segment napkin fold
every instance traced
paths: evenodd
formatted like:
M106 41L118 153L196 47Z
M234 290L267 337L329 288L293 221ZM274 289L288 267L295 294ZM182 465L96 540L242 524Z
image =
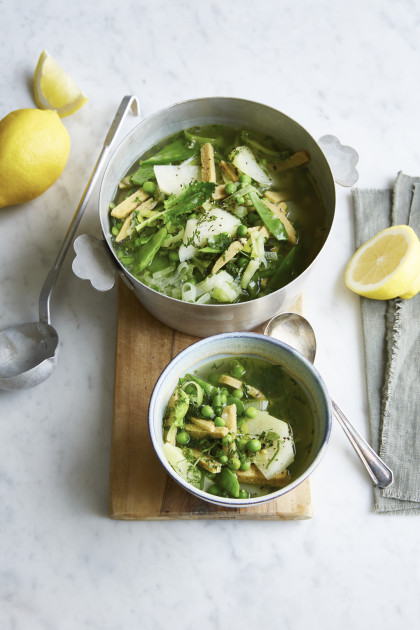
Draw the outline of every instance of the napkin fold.
M372 446L394 472L394 482L389 488L383 489L374 488L373 511L380 513L420 514L420 294L409 300L399 299L384 301L361 298L361 310L365 355L368 408ZM411 177L399 172L393 190L353 190L355 222L356 249L381 230L392 225L409 224L420 236L420 177Z

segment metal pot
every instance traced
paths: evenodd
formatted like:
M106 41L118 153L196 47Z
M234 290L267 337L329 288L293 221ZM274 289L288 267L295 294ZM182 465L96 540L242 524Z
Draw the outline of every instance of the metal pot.
M73 264L73 270L79 277L90 280L95 288L104 291L113 285L117 271L145 308L158 319L172 328L197 336L204 337L224 332L254 329L282 310L289 308L301 293L308 275L318 256L313 261L296 279L271 294L248 302L226 305L192 304L163 295L144 285L127 271L118 259L112 248L109 223L109 204L115 195L118 183L137 159L160 140L183 129L197 125L220 124L249 128L272 136L296 151L304 149L310 153L310 170L315 180L326 211L326 222L325 241L333 223L335 208L335 184L329 162L334 165L335 180L343 185L351 185L359 178L354 168L358 158L357 153L349 147L342 146L334 136L325 136L317 143L303 127L284 114L272 108L255 102L232 98L211 97L182 102L162 110L145 119L128 134L115 151L105 171L100 191L99 214L108 256L104 256L104 244L84 234L75 241L76 258Z

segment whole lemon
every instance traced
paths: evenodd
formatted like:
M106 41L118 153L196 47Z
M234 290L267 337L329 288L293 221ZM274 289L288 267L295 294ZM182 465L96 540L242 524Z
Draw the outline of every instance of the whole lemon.
M51 110L42 110L30 108L13 111L0 121L0 208L29 201L37 197L47 190L58 179L66 164L70 150L70 140L68 132L57 113Z

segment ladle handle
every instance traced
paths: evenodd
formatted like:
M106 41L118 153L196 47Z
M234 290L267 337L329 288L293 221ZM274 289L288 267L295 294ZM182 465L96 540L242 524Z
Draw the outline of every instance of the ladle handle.
M367 470L375 485L381 488L385 488L389 486L393 483L393 471L385 464L353 426L346 417L334 400L331 400L334 415L341 425L356 452Z
M51 293L58 276L61 267L87 205L92 191L100 174L101 169L107 158L111 148L114 139L130 107L135 115L139 115L139 104L136 96L125 96L122 100L111 125L107 135L102 149L76 211L67 232L56 260L48 274L41 290L39 302L39 311L40 321L50 324L50 299Z

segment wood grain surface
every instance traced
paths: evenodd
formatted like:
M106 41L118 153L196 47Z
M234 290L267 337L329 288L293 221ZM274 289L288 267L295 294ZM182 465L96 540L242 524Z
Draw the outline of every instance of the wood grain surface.
M198 339L169 328L150 315L140 304L133 293L120 281L118 291L118 309L113 420L111 450L109 511L111 518L125 520L206 519L256 519L279 520L308 519L312 517L312 501L310 478L282 497L253 507L233 509L223 508L200 500L189 494L169 477L154 452L148 432L148 408L151 392L160 374L173 357ZM291 310L300 312L302 306L300 300Z

